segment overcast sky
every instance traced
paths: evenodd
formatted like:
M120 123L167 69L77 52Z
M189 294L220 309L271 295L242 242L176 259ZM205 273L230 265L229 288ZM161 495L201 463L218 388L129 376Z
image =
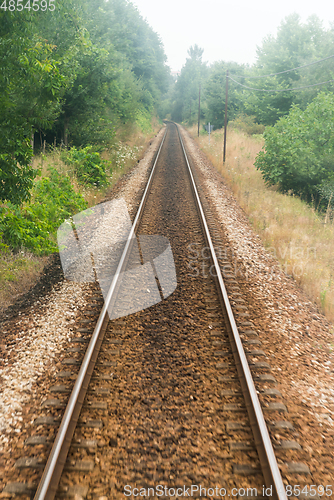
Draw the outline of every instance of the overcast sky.
M285 17L290 14L296 12L301 16L303 22L311 15L316 14L323 21L324 27L328 28L330 22L334 22L334 0L278 0L274 2L269 0L205 0L198 2L191 0L170 0L166 1L148 0L131 0L138 8L141 14L148 22L155 32L159 34L163 42L169 65L173 71L180 70L185 63L188 48L196 43L204 49L203 60L210 63L220 60L251 64L255 62L256 56L256 48L268 34L276 35L277 28Z

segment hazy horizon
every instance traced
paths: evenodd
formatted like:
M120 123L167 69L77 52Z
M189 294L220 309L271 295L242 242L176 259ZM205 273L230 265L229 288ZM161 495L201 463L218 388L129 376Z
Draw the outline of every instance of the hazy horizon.
M256 0L251 4L243 0L237 1L228 5L224 5L217 0L208 0L205 5L171 0L167 3L155 2L151 0L133 0L132 2L154 30L161 38L168 59L167 63L173 71L179 71L185 63L189 47L196 44L204 49L203 60L210 64L220 60L237 62L241 64L253 64L256 60L256 50L266 36L271 35L276 36L277 29L285 17L293 13L299 14L302 22L306 22L309 17L314 14L318 16L326 29L334 19L334 5L327 1L320 0L315 4L309 1L303 2L299 0L283 0L279 3L271 4L266 0Z

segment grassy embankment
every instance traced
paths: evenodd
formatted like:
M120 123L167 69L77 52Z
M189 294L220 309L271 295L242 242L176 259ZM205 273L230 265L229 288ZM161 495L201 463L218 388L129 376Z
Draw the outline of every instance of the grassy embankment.
M248 216L255 231L261 238L266 248L270 250L277 258L286 273L293 276L311 300L317 304L320 309L330 321L334 321L334 220L332 211L327 209L327 214L320 215L315 208L308 205L296 197L280 194L273 188L268 188L263 181L261 173L254 168L254 161L264 142L261 135L250 136L239 130L228 129L226 161L224 166L222 159L223 143L223 130L214 131L211 135L210 146L207 134L201 135L197 140L197 127L193 126L189 131L231 188L237 200Z
M127 173L131 168L143 155L151 138L157 133L161 126L159 122L152 122L152 131L143 133L135 126L125 128L118 130L116 137L111 148L103 152L101 156L111 165L112 174L107 168L108 185L100 188L80 184L72 168L63 161L64 153L60 148L50 150L44 155L36 155L33 160L34 167L41 170L41 175L36 179L39 180L50 176L50 167L55 169L63 176L69 176L75 193L81 194L89 207L93 206L101 201L123 175ZM37 279L50 257L42 254L38 255L34 252L23 248L13 250L2 242L0 237L0 310L7 307L28 290ZM51 239L55 240L55 235Z

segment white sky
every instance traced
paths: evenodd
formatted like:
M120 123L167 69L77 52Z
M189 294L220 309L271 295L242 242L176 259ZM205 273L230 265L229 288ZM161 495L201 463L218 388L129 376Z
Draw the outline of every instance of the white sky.
M188 48L196 43L204 49L203 60L210 63L221 60L253 64L256 58L256 47L260 45L264 37L270 34L276 35L277 28L286 16L296 11L301 17L303 23L310 15L315 14L323 21L325 29L329 27L329 23L334 21L334 2L330 0L277 0L273 2L269 0L211 0L198 1L194 0L131 0L138 8L141 14L148 22L155 32L159 34L163 42L169 65L173 71L180 70L186 61Z

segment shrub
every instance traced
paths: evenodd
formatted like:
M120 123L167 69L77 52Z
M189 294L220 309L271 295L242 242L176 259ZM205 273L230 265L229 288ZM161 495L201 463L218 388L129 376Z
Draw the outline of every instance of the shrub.
M265 127L264 125L255 122L255 117L243 114L239 114L235 119L229 122L229 127L238 130L242 131L249 135L263 134Z
M151 119L151 115L149 111L147 111L143 106L142 108L137 110L136 115L136 122L140 128L141 131L146 134L151 132L152 130Z
M17 250L22 247L29 249L37 254L46 254L51 253L57 250L56 239L55 235L59 226L65 219L78 212L87 208L87 204L81 195L75 192L68 177L60 175L56 170L50 169L50 176L35 182L31 202L21 206L14 205L10 202L1 209L0 220L0 229L4 242L10 246L13 250Z
M290 192L310 201L315 198L319 198L318 186L334 176L334 139L333 130L334 108L334 94L319 93L317 97L309 104L305 111L301 111L298 106L293 106L288 116L283 117L272 127L268 127L264 134L265 143L264 150L259 153L255 162L256 167L260 170L267 184L272 185L277 184L280 191L284 193Z
M14 133L14 127L4 123L1 129L0 144L0 201L9 201L13 203L18 204L29 199L32 186L37 173L31 166L31 161L33 154L29 139L24 136L24 130L17 126L17 131ZM5 111L2 108L1 114Z
M55 231L64 220L64 219L88 207L81 193L76 193L72 185L69 177L63 174L59 174L57 170L49 167L49 176L42 179L36 182L33 194L35 204L46 205L49 213L49 220Z
M38 254L49 253L56 250L55 246L50 239L50 228L46 216L45 207L38 207L38 216L36 213L33 206L29 205L22 207L8 203L2 214L0 222L4 240L8 243L13 250L17 250L22 247L29 249ZM41 214L43 218L40 218Z
M93 146L89 145L84 148L78 149L74 146L69 150L64 159L65 163L73 167L78 180L82 184L88 184L97 186L102 186L107 184L106 165L108 163L101 159L100 154L91 150Z
M4 254L8 253L9 248L7 244L4 242L3 233L4 232L0 231L0 254Z

